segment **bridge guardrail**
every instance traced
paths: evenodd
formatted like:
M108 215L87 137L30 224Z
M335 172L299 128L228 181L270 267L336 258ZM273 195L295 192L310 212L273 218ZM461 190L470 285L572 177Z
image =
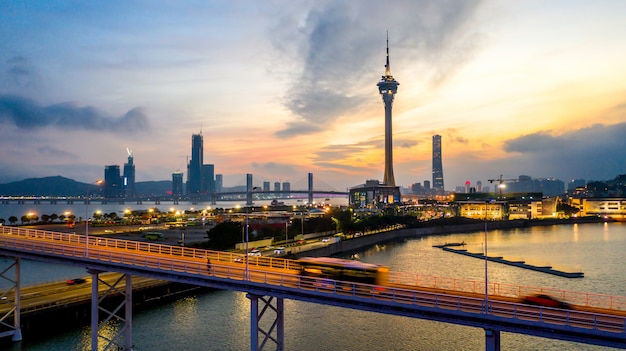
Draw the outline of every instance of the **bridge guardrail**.
M214 264L248 261L249 268L253 270L255 266L294 270L298 269L297 263L293 260L264 256L248 256L241 254L143 242L90 236L88 246L90 250L90 259L94 254L100 254L97 247L122 250L128 255L128 251L134 251L140 253L140 257L146 254L168 255L173 259L172 264L179 258L192 258L199 261L193 267L193 272L203 272L201 267L205 267L209 260ZM572 304L582 306L626 311L626 297L584 292L578 292L549 288L525 286L494 282L488 282L489 295L519 298L535 293L546 293ZM443 277L401 272L390 272L390 283L461 292L485 294L485 281ZM12 227L1 226L0 233L21 237L52 240L75 245L80 244L85 245L85 236L81 235ZM72 249L68 248L56 248L56 252L62 254L69 254L75 257L85 257L84 248L78 246ZM100 256L92 257L99 259L105 258ZM178 270L183 268L176 266Z

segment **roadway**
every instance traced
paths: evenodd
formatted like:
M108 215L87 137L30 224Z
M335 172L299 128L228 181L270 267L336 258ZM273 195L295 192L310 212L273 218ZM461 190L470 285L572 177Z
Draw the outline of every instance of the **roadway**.
M407 273L391 272L389 285L377 286L328 280L318 280L299 276L299 267L296 261L272 257L246 256L239 254L113 239L91 238L86 246L84 236L3 227L0 237L0 253L69 261L94 268L212 287L251 292L257 294L272 294L281 297L419 318L527 334L607 346L626 348L626 319L625 315L626 297L606 296L604 302L593 305L599 295L584 293L573 295L572 299L589 301L570 310L527 305L519 302L522 296L509 294L505 284L497 287L502 294L490 294L487 309L483 292L475 290L466 291L470 283L454 280L455 289L440 287L418 285L406 282L419 280L407 279ZM518 293L525 290L517 287Z

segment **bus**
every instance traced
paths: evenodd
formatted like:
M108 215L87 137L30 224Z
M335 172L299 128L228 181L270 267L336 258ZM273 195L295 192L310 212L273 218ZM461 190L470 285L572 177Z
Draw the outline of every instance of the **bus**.
M297 260L297 262L300 266L300 275L313 278L330 279L340 281L347 281L357 283L375 285L386 285L388 280L389 268L385 266L361 262L356 260L350 260L328 257L304 257Z
M164 235L162 233L158 232L146 232L145 234L145 238L148 240L162 240L164 239Z

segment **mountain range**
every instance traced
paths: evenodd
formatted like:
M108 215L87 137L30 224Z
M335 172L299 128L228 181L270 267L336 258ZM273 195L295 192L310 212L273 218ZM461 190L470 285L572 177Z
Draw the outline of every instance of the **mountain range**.
M4 184L0 184L0 196L66 196L70 197L79 196L86 196L88 189L91 194L99 193L102 188L92 184L78 182L74 180L60 176L50 176L52 177L35 178L31 178ZM172 185L172 181L147 181L143 182L136 182L135 187L138 197L146 197L167 195L167 191L171 191Z

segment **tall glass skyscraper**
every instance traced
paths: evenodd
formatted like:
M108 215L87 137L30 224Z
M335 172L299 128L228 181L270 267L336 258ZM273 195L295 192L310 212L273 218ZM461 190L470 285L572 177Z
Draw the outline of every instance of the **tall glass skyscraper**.
M131 197L131 198L136 196L135 183L135 171L134 158L131 150L127 148L128 158L128 162L124 164L123 173L124 182L123 180L124 193L124 197Z
M203 138L201 133L199 134L192 134L192 149L191 160L189 161L187 175L187 195L191 195L200 194L202 191L202 177L203 155Z
M441 135L434 135L432 138L432 175L433 189L436 191L444 191L444 182L442 162L442 154Z

